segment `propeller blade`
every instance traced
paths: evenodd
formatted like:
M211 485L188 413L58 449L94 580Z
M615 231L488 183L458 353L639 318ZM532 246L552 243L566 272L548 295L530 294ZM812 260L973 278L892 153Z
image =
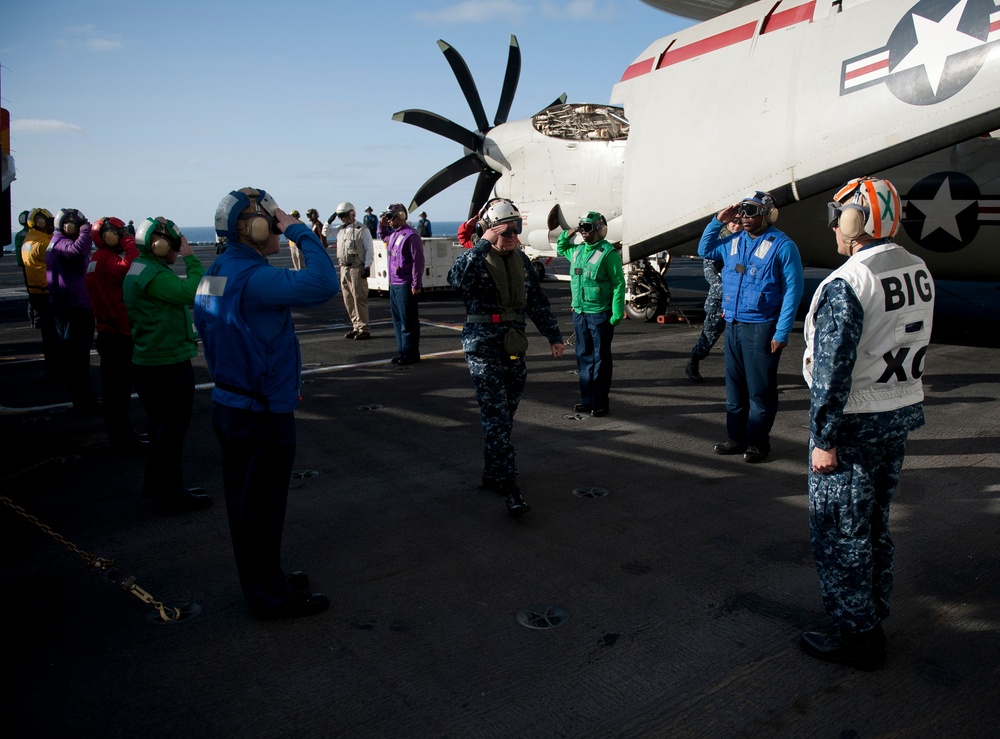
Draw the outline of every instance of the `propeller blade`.
M468 219L478 214L487 201L495 183L500 178L500 174L490 169L484 169L480 166L480 174L476 182L470 206Z
M479 132L487 132L490 127L477 88L467 65L459 53L445 41L439 39L437 43L444 54L452 69L472 112Z
M416 126L437 134L449 139L472 151L480 151L483 140L481 136L437 114L425 110L415 109L409 109L395 113L392 117L393 120Z
M510 38L510 45L506 71L497 111L494 120L494 125L499 125L506 122L518 84L521 66L521 54L516 36L512 34Z
M541 110L546 110L546 109L554 106L559 105L565 104L567 97L566 93L563 93L551 103Z
M409 208L410 212L414 211L430 198L463 179L478 172L482 172L484 166L478 155L474 153L465 156L448 165L430 178L420 187L414 196Z

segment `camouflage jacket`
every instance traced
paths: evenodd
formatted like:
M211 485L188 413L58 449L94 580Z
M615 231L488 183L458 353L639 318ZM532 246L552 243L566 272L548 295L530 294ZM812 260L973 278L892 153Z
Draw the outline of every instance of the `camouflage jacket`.
M492 246L486 239L480 239L473 248L464 252L457 258L448 275L448 281L451 286L461 291L467 315L484 315L499 314L500 310L496 284L486 268L485 260ZM523 252L519 250L512 253L510 258L521 258L524 264L526 302L525 313L551 344L564 343L557 320L551 310L549 301L541 287L536 272ZM516 321L489 323L465 323L462 334L463 351L489 358L504 356L503 337L512 325L522 331L526 328L526 321Z
M924 424L922 402L894 410L871 413L843 413L851 390L852 374L864 323L864 310L856 295L844 280L836 279L827 284L816 305L815 318L818 333L821 326L825 340L817 341L814 347L812 385L810 395L810 434L816 446L826 450L838 446L856 446L902 436Z

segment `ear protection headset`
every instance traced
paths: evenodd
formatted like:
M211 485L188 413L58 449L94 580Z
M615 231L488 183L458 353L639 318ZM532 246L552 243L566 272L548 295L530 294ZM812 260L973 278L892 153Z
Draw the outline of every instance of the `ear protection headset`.
M579 219L578 226L578 230L585 224L591 224L596 232L596 237L598 241L606 237L608 228L606 219L602 214L592 211Z
M404 221L409 217L406 209L402 204L392 203L381 213L390 220L397 217Z
M851 240L855 240L865 234L865 223L869 216L868 209L855 203L851 203L843 206L840 213L839 222L841 232L845 239Z
M867 235L877 239L893 236L898 229L900 221L900 206L898 194L893 185L888 181L870 177L851 180L835 196L835 201L840 204L839 225L843 238L853 241ZM851 202L843 202L849 198Z
M27 223L29 229L33 229L49 234L53 233L53 216L47 209L41 208L35 208L28 214Z
M69 238L75 238L79 235L80 229L80 225L87 220L78 209L61 209L55 220L55 227L64 235Z
M120 219L113 217L103 217L93 224L92 235L94 243L99 247L107 246L105 247L115 248L120 245L121 238L121 234L125 227L124 222Z
M486 230L492 225L485 222L489 209L495 204L503 201L503 198L496 197L489 200L480 210L477 217L478 219L474 229L477 236L481 238Z
M748 202L757 204L761 209L763 217L763 225L768 226L772 225L778 220L779 212L775 206L773 197L768 192L757 191L743 198L740 204Z
M180 251L182 233L177 226L171 221L161 216L154 218L147 218L140 226L136 234L136 245L150 252L156 257L161 259L167 256L170 251Z
M246 201L244 208L237 217L237 230L239 235L261 246L265 244L272 233L280 234L272 208L268 209L265 199L269 197L266 192L259 190L252 194L240 190ZM253 210L247 211L248 206Z
M245 240L258 247L265 245L270 234L280 234L275 215L277 204L265 190L247 187L239 190L233 190L224 197L217 208L215 219L216 232L218 236L225 237L231 243Z

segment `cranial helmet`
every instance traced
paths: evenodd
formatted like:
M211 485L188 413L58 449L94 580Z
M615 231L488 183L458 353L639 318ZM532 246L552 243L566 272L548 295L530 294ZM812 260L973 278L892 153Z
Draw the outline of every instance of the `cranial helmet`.
M865 234L876 239L893 237L900 226L901 217L899 196L894 186L887 180L871 177L852 179L838 191L829 207L832 222L835 226L838 220L842 235L847 239L854 240Z
M20 212L18 218L18 223L23 227L27 227L28 223L28 219L29 211L25 210Z
M481 209L476 227L477 236L482 236L485 231L500 224L509 223L514 225L517 233L521 233L523 222L519 211L511 200L503 198L495 198L487 202L485 206Z
M382 213L381 216L391 219L396 216L400 217L404 222L408 217L408 212L406 207L400 203L390 203Z
M138 228L136 234L136 246L143 252L150 253L158 258L165 258L170 251L179 252L181 245L181 239L182 235L180 230L172 221L161 216L154 218L147 218Z
M60 210L55 219L54 225L56 230L58 230L66 236L70 238L74 238L79 235L79 230L81 225L86 222L86 218L79 210L71 208L65 208Z
M774 199L770 193L762 191L756 191L749 194L742 199L740 203L740 211L741 215L745 209L751 217L762 214L765 224L770 225L776 222L778 218L779 212L775 205ZM756 207L756 213L752 212L754 204ZM743 208L746 204L750 208Z
M248 187L232 191L222 199L216 211L215 224L217 235L225 237L231 243L242 241L247 242L252 246L263 246L271 233L280 234L275 217L277 206L273 198L263 190Z
M103 217L93 224L92 231L93 242L99 248L106 247L118 249L121 245L121 237L125 230L125 223L120 219L113 217Z
M338 216L347 214L351 212L356 212L355 206L349 202L345 201L340 203L336 207L335 212Z
M54 221L52 213L44 208L36 208L31 210L28 216L27 223L29 229L34 229L45 233L52 234L54 230Z
M586 236L592 233L596 234L595 241L606 238L608 228L606 218L598 212L594 211L590 211L579 219L578 226L580 233Z

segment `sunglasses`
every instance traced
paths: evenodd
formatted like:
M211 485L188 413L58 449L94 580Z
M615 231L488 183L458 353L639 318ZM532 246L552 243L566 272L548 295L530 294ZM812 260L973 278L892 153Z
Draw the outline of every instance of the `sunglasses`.
M839 219L842 212L842 204L835 202L831 202L827 204L828 220L828 226L831 230L837 228L839 224Z
M739 206L737 214L741 216L747 216L753 218L760 216L764 213L764 208L759 204L751 202L742 202Z

